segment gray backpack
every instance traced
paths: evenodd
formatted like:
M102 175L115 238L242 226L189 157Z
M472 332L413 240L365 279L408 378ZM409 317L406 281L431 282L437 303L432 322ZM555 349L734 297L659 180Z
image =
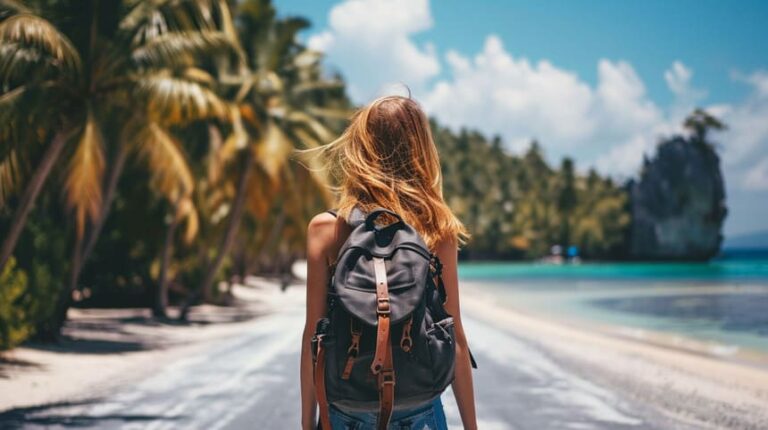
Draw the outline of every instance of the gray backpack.
M312 349L315 366L314 376L322 429L330 429L328 407L330 403L343 409L360 412L378 412L377 429L386 429L393 410L409 409L427 403L441 394L454 378L455 349L453 319L443 307L446 296L441 277L442 265L437 257L429 251L420 235L394 212L380 208L365 214L355 207L349 219L352 231L340 250L332 271L328 287L328 314L317 322L316 333L312 340ZM374 222L383 214L388 214L395 222L384 227Z

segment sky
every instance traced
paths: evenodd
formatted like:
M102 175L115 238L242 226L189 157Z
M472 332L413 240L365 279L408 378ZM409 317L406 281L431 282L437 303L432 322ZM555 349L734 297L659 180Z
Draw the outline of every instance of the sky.
M646 0L639 2L596 1L323 0L274 0L280 16L304 16L314 24L299 37L312 48L325 52L325 64L345 77L352 100L361 104L381 95L405 92L405 84L427 112L442 124L457 130L464 126L502 137L511 153L523 152L534 137L540 141L550 162L557 163L564 156L572 156L582 172L591 167L622 180L637 175L643 155L652 155L659 138L681 132L680 123L696 107L702 107L721 118L730 128L714 137L718 141L726 185L729 212L724 230L727 237L768 229L768 1Z

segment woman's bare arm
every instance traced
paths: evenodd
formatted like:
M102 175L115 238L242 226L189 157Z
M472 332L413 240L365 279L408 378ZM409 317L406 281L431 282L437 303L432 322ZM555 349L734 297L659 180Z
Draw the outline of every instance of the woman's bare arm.
M306 319L302 339L300 379L301 377L301 403L302 429L307 430L316 429L316 400L313 377L313 365L310 344L317 320L324 316L326 312L326 292L329 273L328 268L336 240L336 219L332 214L324 213L314 217L308 226L307 257Z
M456 352L455 377L452 387L460 413L464 429L471 430L477 430L472 371L467 341L462 325L459 298L459 292L457 268L458 261L458 247L455 240L445 240L437 246L437 254L443 265L442 274L447 296L445 305L447 312L453 316L456 341Z

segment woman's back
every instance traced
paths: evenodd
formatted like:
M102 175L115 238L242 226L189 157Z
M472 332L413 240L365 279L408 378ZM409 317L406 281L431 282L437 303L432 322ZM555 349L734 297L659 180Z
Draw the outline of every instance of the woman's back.
M334 386L329 390L324 385L325 371L318 373L310 346L317 322L329 317L328 290L333 274L333 264L353 228L347 223L355 207L367 213L376 207L383 207L393 211L422 238L424 253L436 255L443 263L444 303L439 304L452 319L452 345L455 349L455 359L453 388L465 428L476 428L470 359L460 315L456 264L458 245L467 235L463 225L453 215L443 200L439 161L429 129L427 118L414 101L400 97L387 97L375 101L358 112L341 138L320 150L339 182L338 218L329 213L318 214L310 223L308 230L307 255L308 265L307 292L307 311L302 350L302 423L305 428L314 428L316 407L320 402L322 413L326 395L331 393L327 407L334 420L329 424L335 429L356 419L357 428L371 428L371 411L359 416L343 406L364 402L370 392L361 392L343 400ZM350 353L355 350L355 326L348 325L346 329L336 330L346 334L341 344L334 347L342 380L347 366L352 369L349 377L365 375L381 380L380 368L372 365L369 372ZM435 417L434 423L426 423L427 428L445 428L445 420L438 395L434 400L392 414L393 419L413 420L417 415ZM386 287L387 282L394 280L386 270L398 262L396 254L381 254L378 266L386 274L382 276L370 271L364 277L378 279L363 286L367 288L383 283L385 288L377 288L376 294L383 293L387 302L397 292ZM385 364L402 353L400 338L380 343L374 333L367 338L383 346L385 353L374 355L373 362ZM378 308L378 321L368 320L378 332L389 325L398 337L407 333L401 321L382 319L383 308ZM391 410L380 395L378 401L384 411ZM441 384L434 375L424 384ZM386 352L387 343L393 346L389 358ZM404 378L401 389L408 387ZM373 306L383 301L374 299ZM351 292L348 300L356 300ZM361 313L356 317L369 318ZM334 282L334 288L343 286Z

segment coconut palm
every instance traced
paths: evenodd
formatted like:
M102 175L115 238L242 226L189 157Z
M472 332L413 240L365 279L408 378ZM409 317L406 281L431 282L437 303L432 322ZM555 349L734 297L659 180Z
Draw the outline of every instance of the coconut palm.
M329 126L334 121L342 121L349 116L348 103L343 95L343 83L340 79L323 77L320 68L320 54L307 49L296 41L296 34L308 26L308 22L299 18L276 19L274 9L269 0L251 0L240 4L238 11L238 30L250 71L246 76L227 81L236 93L232 107L232 133L222 146L214 171L229 172L229 176L214 174L214 179L237 185L229 188L235 190L227 209L226 223L215 253L202 279L183 306L180 318L185 320L190 306L210 291L225 259L229 255L246 211L257 220L264 220L270 215L276 201L286 203L285 210L278 212L277 216L292 218L290 222L278 221L272 223L274 234L280 234L285 227L300 224L293 219L302 212L297 209L305 196L292 193L298 175L302 175L313 184L317 194L329 201L328 180L317 168L308 170L290 158L296 148L311 148L332 140L334 135Z
M163 160L179 158L179 148L165 135L168 128L199 119L227 116L227 109L217 93L212 73L227 62L215 59L225 56L235 64L239 53L226 2L213 0L124 1L94 2L85 8L80 1L36 2L34 8L5 1L0 6L0 83L0 120L9 126L0 137L0 176L13 177L4 183L0 196L19 190L23 174L19 160L26 157L27 164L37 146L44 145L45 149L20 195L18 206L0 252L0 268L12 253L32 205L54 166L66 167L65 200L74 217L76 234L69 288L73 288L85 258L90 252L106 217L127 155L136 151L153 155L145 157L153 171L165 170L157 175L185 182L176 165ZM168 185L175 181L166 180L167 188L158 190L179 203L178 208L187 208L192 189ZM65 311L70 289L65 289L59 308ZM193 210L183 209L182 214L193 217ZM87 240L83 243L88 226L92 226ZM111 171L105 181L104 173L107 169Z

